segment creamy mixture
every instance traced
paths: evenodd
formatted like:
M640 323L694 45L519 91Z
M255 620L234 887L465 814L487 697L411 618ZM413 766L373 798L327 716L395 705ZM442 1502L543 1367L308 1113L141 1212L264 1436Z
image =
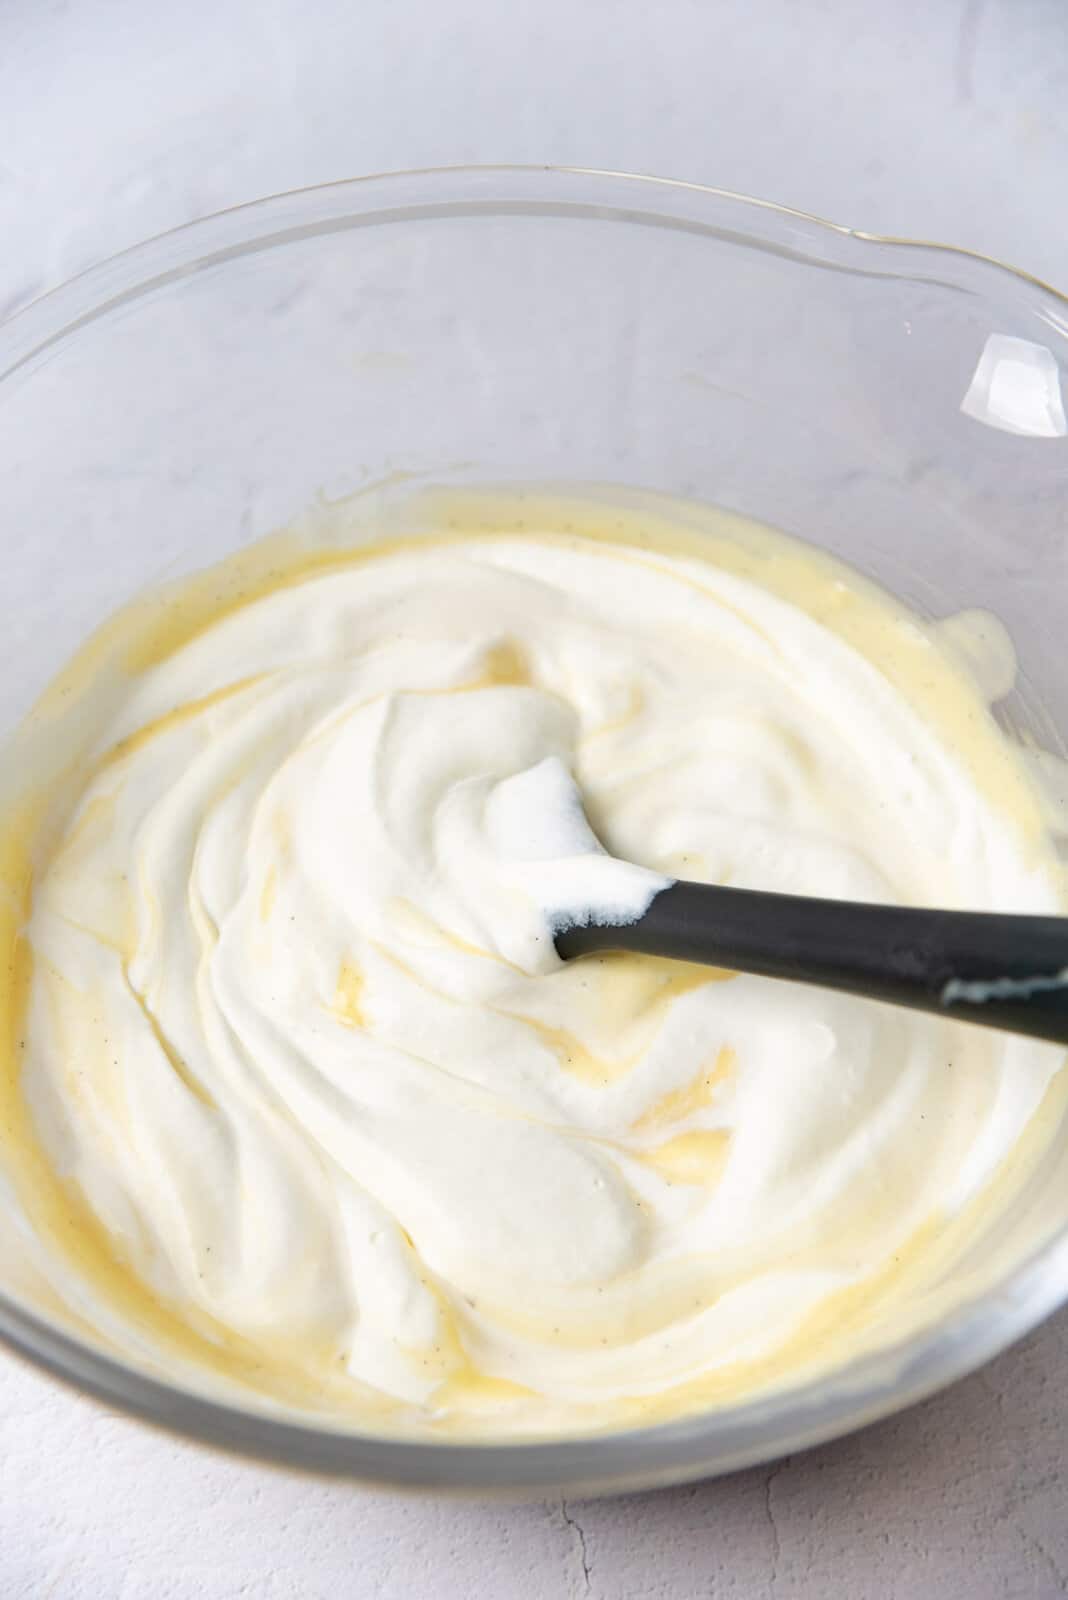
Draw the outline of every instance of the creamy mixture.
M668 877L876 901L1041 911L1058 908L1063 891L1032 792L951 646L817 555L786 547L775 581L760 582L761 561L533 527L371 550L261 586L132 673L80 769L57 838L37 853L25 928L18 1086L58 1191L79 1211L67 1297L127 1348L175 1352L236 1384L376 1427L476 1433L565 1432L675 1414L793 1380L903 1329L1045 1100L1064 1056L1057 1048L791 985L622 954L561 963L552 948L552 917L640 910ZM573 775L598 838L634 871L597 856L568 795Z

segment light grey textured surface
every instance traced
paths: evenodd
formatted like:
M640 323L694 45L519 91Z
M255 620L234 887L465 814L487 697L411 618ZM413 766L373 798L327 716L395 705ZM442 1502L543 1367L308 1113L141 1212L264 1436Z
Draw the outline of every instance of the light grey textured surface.
M946 239L1005 258L1068 287L1068 9L1063 0L768 0L752 4L705 0L512 0L362 0L190 0L182 7L151 0L0 0L0 313L144 235L266 192L373 170L472 161L565 162L668 174L753 192L874 230ZM584 1596L613 1600L706 1597L1049 1600L1068 1593L1068 1521L1063 1446L1068 1426L1068 1317L1063 1316L950 1393L844 1442L726 1481L626 1500L515 1507L400 1499L294 1478L216 1458L114 1418L0 1356L0 1600L237 1600L317 1600L321 1596Z
M0 1593L5 1600L358 1600L504 1600L765 1600L1054 1600L1068 1592L1068 1545L1063 1444L1068 1428L1068 1317L1063 1315L1020 1346L942 1396L845 1440L761 1469L683 1489L601 1501L536 1504L486 1504L390 1496L239 1464L157 1435L71 1395L11 1362L0 1380Z
M680 177L752 193L872 230L945 239L1015 261L1052 281L1068 285L1068 18L1061 0L732 0L511 0L453 0L445 7L428 0L185 0L5 0L0 10L0 309L13 306L107 253L198 215L269 192L373 171L480 161L572 163Z

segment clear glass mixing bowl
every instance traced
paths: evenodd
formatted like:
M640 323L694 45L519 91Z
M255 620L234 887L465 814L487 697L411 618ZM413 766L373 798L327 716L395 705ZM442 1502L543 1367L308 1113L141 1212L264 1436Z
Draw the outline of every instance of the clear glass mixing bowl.
M571 170L473 169L367 178L270 198L196 223L126 252L43 298L0 330L0 492L3 508L5 672L0 677L0 733L6 732L86 632L137 590L204 565L285 523L322 493L333 499L376 480L606 482L716 502L829 547L928 614L988 606L1010 627L1021 658L1020 686L1001 711L1020 733L1051 749L1068 723L1068 450L1061 387L1068 364L1068 302L1028 276L944 246L872 238L798 213L691 185ZM110 1359L45 1303L11 1248L0 1248L0 1332L17 1351L90 1392L192 1436L288 1464L401 1485L572 1492L655 1485L736 1468L840 1433L919 1398L985 1360L1068 1298L1068 1216L1038 1239L1032 1209L1068 1192L1065 1156L1055 1156L998 1230L1011 1264L996 1287L889 1353L861 1359L829 1379L665 1426L562 1442L498 1445L391 1442L219 1403Z

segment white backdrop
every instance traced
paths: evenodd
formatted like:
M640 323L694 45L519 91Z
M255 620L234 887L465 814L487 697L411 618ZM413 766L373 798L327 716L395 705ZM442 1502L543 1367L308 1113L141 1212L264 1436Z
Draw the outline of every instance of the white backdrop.
M868 229L945 240L995 254L1068 288L1068 0L403 0L0 0L0 316L97 259L158 230L270 191L382 169L481 161L558 162L660 173L752 192ZM507 1507L395 1498L238 1465L155 1435L66 1393L0 1355L0 1600L323 1600L590 1596L594 1600L758 1599L1047 1600L1068 1594L1068 1525L1063 1442L1068 1436L1068 1318L1064 1317L948 1394L851 1440L722 1482L622 1501Z
M940 238L1001 256L1055 282L1068 283L1068 10L1064 0L611 0L188 0L0 0L0 309L8 308L117 248L206 212L271 191L392 168L488 161L577 164L675 176L753 193L871 230Z

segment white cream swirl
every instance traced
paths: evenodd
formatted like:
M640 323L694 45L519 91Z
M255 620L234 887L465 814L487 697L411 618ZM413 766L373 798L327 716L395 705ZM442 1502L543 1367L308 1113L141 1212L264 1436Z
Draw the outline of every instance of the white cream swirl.
M787 1378L818 1357L804 1335L844 1292L869 1290L877 1308L892 1265L984 1190L1028 1123L1062 1057L1055 1049L820 992L625 956L557 962L545 911L589 900L588 856L565 860L518 776L550 758L575 774L592 824L611 853L660 874L847 898L1045 910L1057 900L1039 854L907 695L833 630L756 583L695 559L574 538L517 534L390 551L279 588L227 614L140 676L99 743L97 764L34 893L26 1079L45 1142L134 1271L162 1301L332 1379L372 1418L379 1401L423 1427L565 1431L673 1409ZM653 882L639 876L612 891L635 905Z

